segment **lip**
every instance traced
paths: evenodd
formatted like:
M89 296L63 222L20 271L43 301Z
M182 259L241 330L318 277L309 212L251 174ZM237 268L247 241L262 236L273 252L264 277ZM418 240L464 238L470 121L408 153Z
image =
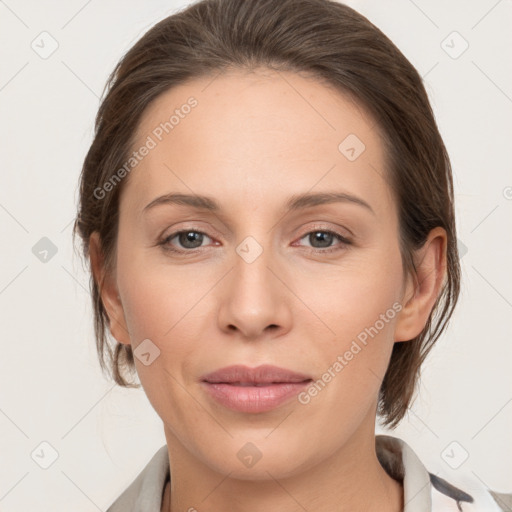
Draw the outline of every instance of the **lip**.
M242 412L255 413L264 412L277 408L295 396L313 380L307 375L271 365L263 365L253 368L242 365L233 365L205 375L201 379L201 383L207 393L218 402L228 408Z

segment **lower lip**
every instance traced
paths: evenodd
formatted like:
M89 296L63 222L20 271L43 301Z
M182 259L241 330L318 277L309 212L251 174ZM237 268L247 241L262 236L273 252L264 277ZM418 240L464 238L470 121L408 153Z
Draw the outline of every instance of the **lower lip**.
M276 383L265 386L239 386L231 384L221 383L211 383L202 381L206 391L217 401L226 407L238 411L250 413L257 413L269 411L278 407L301 392L312 381L307 381L296 383Z

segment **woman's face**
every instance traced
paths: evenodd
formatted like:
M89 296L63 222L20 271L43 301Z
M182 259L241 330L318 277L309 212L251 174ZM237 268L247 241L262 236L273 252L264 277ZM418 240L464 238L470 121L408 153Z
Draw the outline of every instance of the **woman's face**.
M237 72L191 81L162 94L144 113L133 149L139 155L121 196L115 282L122 309L113 333L120 342L132 344L138 374L147 396L164 423L170 451L185 453L211 468L246 480L289 475L326 459L358 437L372 441L378 392L395 341L408 339L400 319L401 304L408 289L403 279L396 206L385 179L384 154L377 127L358 105L318 81L291 73L259 70L252 74ZM253 368L267 363L305 375L318 384L302 385L301 392L272 407L264 400L260 409L240 410L215 400L202 378L212 371L238 364ZM358 199L306 200L297 198L320 194L345 194ZM192 199L180 203L153 200L169 194L182 194ZM207 196L217 210L186 203L198 196Z

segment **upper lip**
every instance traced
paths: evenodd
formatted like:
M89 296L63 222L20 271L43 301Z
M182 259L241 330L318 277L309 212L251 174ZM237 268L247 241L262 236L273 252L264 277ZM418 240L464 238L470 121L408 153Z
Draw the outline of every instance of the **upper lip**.
M271 365L263 365L253 368L243 365L234 365L228 366L207 374L202 377L202 381L213 383L278 383L283 382L294 383L301 382L312 379L307 375Z

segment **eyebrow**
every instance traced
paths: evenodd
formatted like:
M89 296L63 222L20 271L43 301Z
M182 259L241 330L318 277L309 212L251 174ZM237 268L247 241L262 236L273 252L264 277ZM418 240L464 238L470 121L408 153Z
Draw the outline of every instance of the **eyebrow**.
M354 195L344 192L321 192L317 193L309 193L297 194L290 197L285 204L286 211L295 211L315 206L340 202L356 204L363 207L368 210L375 216L375 213L371 206L364 200ZM159 205L183 205L215 212L219 212L221 208L214 198L202 195L192 195L177 193L171 193L157 197L144 207L143 213Z

